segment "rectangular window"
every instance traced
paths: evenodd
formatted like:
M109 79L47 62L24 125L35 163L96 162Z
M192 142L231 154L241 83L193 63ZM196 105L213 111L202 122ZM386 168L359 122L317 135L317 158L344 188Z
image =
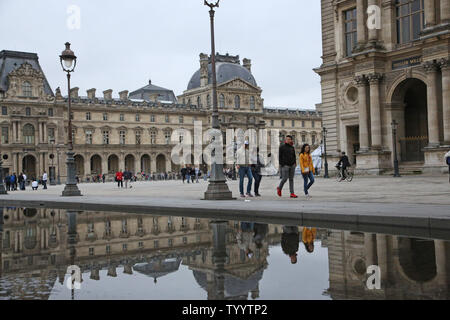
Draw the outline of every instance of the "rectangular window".
M108 113L103 113L103 120L106 121L108 120Z
M103 144L109 144L109 131L106 130L102 132L103 138Z
M184 118L181 114L179 117L179 123L182 124L183 124L184 120Z
M136 122L139 122L140 120L140 114L136 114L135 118Z
M89 248L89 255L92 256L94 255L94 248Z
M295 120L292 120L292 127L295 127Z
M272 128L274 125L274 120L272 120L270 121Z
M92 130L87 130L86 133L86 144L92 144Z
M169 115L165 115L165 122L168 123L169 123Z
M127 245L125 242L123 245L123 251L127 251Z
M4 144L8 144L9 142L9 128L7 127L2 127L1 130L1 143Z
M281 126L284 127L285 125L285 120L281 120Z
M7 115L8 114L7 107L6 106L2 106L2 115Z
M87 121L91 120L91 114L92 113L88 112L86 114L86 119Z
M151 115L150 118L150 122L155 122L155 115Z
M49 117L53 117L54 114L53 109L54 108L49 108L48 111L48 115Z
M48 128L48 139L49 143L52 143L52 141L55 141L55 128Z
M316 127L315 126L315 121L312 121L311 124L312 128Z
M155 131L151 131L150 134L150 142L151 144L155 144L156 142L156 133Z
M425 27L424 6L424 0L396 0L396 17L397 39L397 44L402 44L410 42L419 39L420 33Z
M316 141L316 136L314 135L312 135L312 145L314 145Z
M26 116L30 116L31 114L31 108L27 107L25 110L25 112Z
M154 248L159 248L159 242L160 241L156 240L154 242Z
M167 131L165 133L165 142L166 144L170 144L171 140L171 132Z
M144 243L141 241L139 242L138 243L139 248L144 248Z
M187 244L188 242L188 241L187 237L183 237L183 244Z
M302 142L305 143L306 141L306 135L302 135L301 138L302 136Z
M305 121L302 121L302 127L305 127Z
M124 145L125 143L126 145L126 135L125 131L121 131L119 132L120 140L120 144Z
M356 8L354 8L344 12L344 16L345 36L345 40L346 56L351 56L352 54L353 48L356 46L357 42L357 27Z
M111 249L110 245L106 245L106 254L110 254L111 253Z
M120 121L124 121L124 114L120 114L120 118L119 116L120 120Z
M168 246L171 247L173 246L173 239L168 239Z

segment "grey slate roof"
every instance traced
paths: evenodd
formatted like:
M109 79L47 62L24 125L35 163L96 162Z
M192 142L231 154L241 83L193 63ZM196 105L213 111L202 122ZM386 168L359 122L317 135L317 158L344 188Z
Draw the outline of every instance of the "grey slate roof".
M152 84L150 80L148 85L130 93L129 95L129 99L141 99L146 101L150 101L150 96L156 94L158 94L158 101L164 101L177 102L177 100L173 91L172 90L157 86Z
M258 86L255 79L249 70L237 63L221 62L216 62L216 68L217 84L224 83L235 78L239 78L255 86ZM187 90L195 89L200 87L200 69L196 72L195 72L188 84ZM212 84L212 68L210 63L208 66L208 84Z
M49 95L54 96L53 92L38 61L38 55L35 53L31 53L15 51L4 50L0 52L0 91L6 92L9 86L8 79L8 74L13 71L19 68L23 63L28 62L34 69L39 71L44 74L44 90L45 94Z

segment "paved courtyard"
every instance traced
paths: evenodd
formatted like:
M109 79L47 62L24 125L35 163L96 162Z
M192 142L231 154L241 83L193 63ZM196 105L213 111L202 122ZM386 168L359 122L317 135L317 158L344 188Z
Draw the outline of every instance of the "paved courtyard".
M189 184L176 181L136 182L128 189L119 189L115 183L88 183L79 185L83 197L60 197L64 185L52 186L47 190L32 191L29 186L26 191L16 191L0 197L0 204L22 206L46 206L84 210L98 210L132 212L164 212L168 214L185 214L209 216L215 214L237 219L247 216L253 217L294 219L359 224L384 224L392 226L450 229L450 186L447 175L427 176L422 175L397 178L387 176L356 176L352 182L338 182L333 179L317 178L311 190L312 200L306 200L303 194L303 180L297 175L295 179L295 187L298 199L289 199L288 183L284 187L282 199L276 195L276 187L279 181L278 177L264 177L260 188L261 198L243 199L239 197L238 181L227 182L237 200L233 201L211 201L201 200L208 183L200 179L199 183Z

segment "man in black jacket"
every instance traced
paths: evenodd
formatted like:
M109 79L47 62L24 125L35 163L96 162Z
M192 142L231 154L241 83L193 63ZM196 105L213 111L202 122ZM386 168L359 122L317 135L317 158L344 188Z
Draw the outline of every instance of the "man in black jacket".
M343 179L347 178L346 177L346 169L351 166L351 165L348 158L345 153L346 152L342 152L342 155L337 165L339 167L340 167Z
M294 192L294 177L296 165L296 159L295 148L293 147L293 143L292 136L288 135L286 138L285 144L281 145L279 149L279 163L281 174L282 179L277 189L277 193L281 198L281 192L285 183L289 178L290 196L292 198L299 198Z

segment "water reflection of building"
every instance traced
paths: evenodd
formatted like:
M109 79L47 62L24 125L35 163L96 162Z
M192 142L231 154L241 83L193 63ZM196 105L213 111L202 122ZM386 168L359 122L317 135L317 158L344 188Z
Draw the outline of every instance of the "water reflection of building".
M121 213L83 212L75 214L77 220L72 221L76 228L76 233L71 242L69 215L65 210L6 208L3 212L4 220L1 249L0 286L3 292L0 296L21 299L35 297L42 299L48 298L56 281L64 283L67 267L72 264L79 265L83 273L89 272L91 279L100 280L100 270L107 270L107 277L117 277L117 268L122 267L125 274L140 272L156 279L179 269L180 262L190 267L210 263L213 252L213 232L207 219L129 214ZM248 279L260 279L259 272L266 265L267 245L255 254L257 263L239 260L239 254L233 246L235 242L232 237L235 232L233 223L228 223L227 249L230 255L229 269L235 277L235 282L244 281ZM268 238L275 238L269 234Z
M322 242L328 249L330 282L328 292L333 299L449 299L450 279L450 243L442 240L416 239L389 235L342 231L330 231L327 239ZM381 277L381 290L370 290L366 288L366 268L370 265L380 265Z

